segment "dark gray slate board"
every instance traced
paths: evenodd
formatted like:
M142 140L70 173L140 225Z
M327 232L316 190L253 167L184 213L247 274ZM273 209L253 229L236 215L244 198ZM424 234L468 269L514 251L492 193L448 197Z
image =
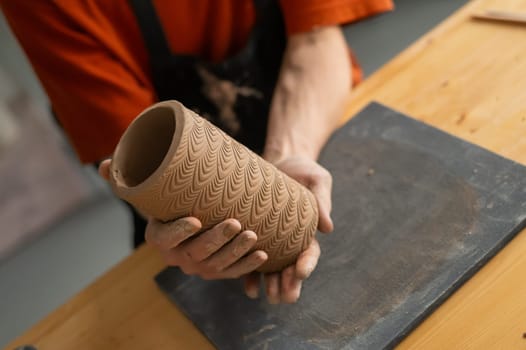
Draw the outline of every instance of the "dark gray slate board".
M267 305L264 300L253 301L244 296L239 281L203 281L198 278L185 276L176 268L167 269L157 276L158 284L208 338L220 349L373 349L390 348L395 345L501 248L523 227L526 219L526 168L522 166L377 104L370 104L333 136L323 152L320 160L334 176L333 217L336 227L335 232L327 236L318 235L323 252L318 267L304 286L300 301L294 305Z

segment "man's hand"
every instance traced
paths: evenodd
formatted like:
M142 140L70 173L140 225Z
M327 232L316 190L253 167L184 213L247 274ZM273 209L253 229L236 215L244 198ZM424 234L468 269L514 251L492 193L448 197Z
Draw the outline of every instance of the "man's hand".
M157 248L163 256L167 264L173 266L179 266L184 273L190 275L197 275L204 279L210 280L215 279L229 279L238 278L245 274L252 272L267 260L267 254L262 250L255 251L245 256L257 241L257 235L251 231L241 231L241 224L236 219L228 219L207 231L200 233L197 237L193 237L201 229L201 224L196 217L188 217L176 220L166 224L150 218L146 231L146 241Z
M196 217L188 217L165 223L149 218L145 236L147 242L159 250L168 265L180 267L185 274L197 275L204 279L225 279L238 278L253 271L263 264L269 258L264 251L258 250L246 255L250 251L257 241L257 235L251 231L241 231L241 224L236 219L228 219L217 225L211 229L196 235L201 229L201 223ZM99 167L99 174L108 181L111 160L104 160Z
M331 205L331 198L332 178L329 172L314 161L307 157L295 156L278 161L275 165L277 168L304 185L313 192L318 202L319 220L318 228L321 232L328 233L333 230L333 224L330 217ZM300 295L303 280L309 277L317 264L320 253L320 246L315 238L310 245L298 258L295 265L291 265L278 273L267 274L264 276L265 290L269 303L276 304L281 302L286 303L293 303L297 301ZM261 279L260 273L254 272L245 277L245 291L247 295L252 298L257 298Z
M319 215L319 220L318 229L324 233L330 233L333 229L333 224L330 215L332 207L331 195L332 187L332 177L329 172L315 161L305 156L293 156L280 160L274 163L277 168L309 189L314 195L318 203Z

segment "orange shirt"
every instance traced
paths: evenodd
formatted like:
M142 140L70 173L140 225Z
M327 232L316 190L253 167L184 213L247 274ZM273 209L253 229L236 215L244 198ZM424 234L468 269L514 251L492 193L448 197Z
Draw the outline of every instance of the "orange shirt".
M35 71L48 95L57 116L83 162L94 162L111 154L123 132L134 117L145 108L157 100L151 80L147 52L134 15L126 0L0 0L0 4L10 25L30 60ZM220 60L242 48L246 42L255 19L253 0L154 0L154 4L173 53L194 54L215 61ZM288 35L307 31L317 26L341 24L357 20L373 14L392 9L392 0L280 0ZM359 80L361 72L355 63L353 71L355 81Z

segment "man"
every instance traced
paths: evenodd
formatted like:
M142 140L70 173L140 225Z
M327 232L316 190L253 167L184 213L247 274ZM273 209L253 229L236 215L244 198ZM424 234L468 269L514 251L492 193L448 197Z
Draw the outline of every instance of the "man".
M316 161L322 147L336 127L351 87L360 77L358 66L351 59L339 25L393 8L390 0L284 0L278 1L146 0L78 0L32 1L0 0L3 9L14 32L28 56L51 101L54 110L83 163L98 162L110 156L120 136L132 119L145 108L158 100L177 99L206 117L310 189L317 198L320 214L319 231L332 232L331 209L331 176ZM245 289L248 296L257 298L260 276L253 271L267 259L265 251L255 251L245 256L255 244L258 235L249 231L240 232L242 227L235 218L229 218L207 232L199 232L201 225L197 218L183 218L170 223L163 223L150 218L146 228L146 240L158 248L168 264L179 266L185 272L209 279L245 277ZM313 271L321 251L315 239L310 247L300 256L295 264L278 273L265 275L266 296L270 303L295 302L299 296L302 282ZM110 159L100 163L100 174L107 179ZM136 215L137 224L142 220Z

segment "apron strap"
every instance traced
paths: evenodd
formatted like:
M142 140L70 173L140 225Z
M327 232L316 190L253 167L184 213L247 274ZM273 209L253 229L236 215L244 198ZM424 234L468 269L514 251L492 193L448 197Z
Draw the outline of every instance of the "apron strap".
M150 65L155 66L157 62L162 61L172 56L172 53L168 45L163 29L156 13L155 9L151 0L129 0L129 3L134 13L136 18L152 62Z
M276 1L278 0L253 0L254 5L255 7L257 18L256 22L257 21L261 21L261 18L263 14L264 14L266 10L272 2Z

